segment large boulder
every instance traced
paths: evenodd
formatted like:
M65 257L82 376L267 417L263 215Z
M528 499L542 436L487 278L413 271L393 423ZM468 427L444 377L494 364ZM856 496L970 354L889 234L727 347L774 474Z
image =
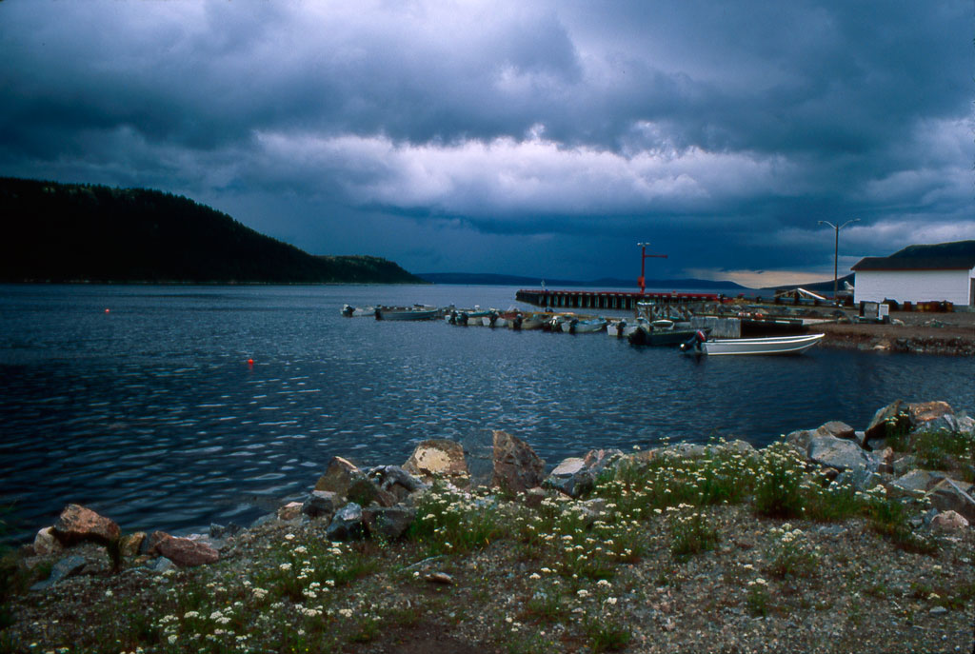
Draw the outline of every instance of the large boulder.
M888 484L889 492L895 497L921 498L930 490L945 478L945 474L919 469L914 469L899 477Z
M503 431L495 430L493 434L493 469L492 484L513 493L523 492L531 488L538 487L544 478L544 463L527 443Z
M902 400L898 400L878 410L865 431L865 442L882 439L893 433L910 433L926 423L948 416L953 417L953 410L948 403L941 401L935 401L915 403L908 403Z
M368 508L363 511L363 520L369 533L384 540L391 541L398 539L406 533L415 518L416 510L408 507L398 506L394 507Z
M220 554L212 547L203 542L186 538L176 537L160 532L155 532L151 537L154 543L153 549L160 555L170 560L180 567L193 567L217 562Z
M319 491L327 491L335 493L340 497L345 497L349 486L355 481L365 476L355 465L342 457L334 456L327 465L324 473L317 481L314 490Z
M468 480L468 471L463 448L459 443L445 439L429 439L418 444L414 451L404 465L403 469L412 474L427 479L446 478L453 481Z
M848 470L866 470L876 473L883 464L882 457L875 453L866 452L860 445L851 440L847 440L828 435L814 435L810 440L807 450L808 459L820 465L841 471Z
M91 541L106 545L119 539L121 532L117 523L110 519L102 516L87 508L77 504L69 504L62 512L58 520L53 526L53 533L63 544L70 545L84 541Z

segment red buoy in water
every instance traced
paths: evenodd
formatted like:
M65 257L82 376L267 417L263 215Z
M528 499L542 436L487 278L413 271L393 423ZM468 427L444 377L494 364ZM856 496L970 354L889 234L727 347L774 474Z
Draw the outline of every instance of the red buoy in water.
M249 366L252 366L254 364L254 360L249 358L247 362Z

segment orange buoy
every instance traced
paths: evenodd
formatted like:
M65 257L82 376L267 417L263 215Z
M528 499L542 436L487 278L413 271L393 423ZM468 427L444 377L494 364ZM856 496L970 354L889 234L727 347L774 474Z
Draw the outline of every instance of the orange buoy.
M254 364L254 360L249 358L247 362L249 366L250 366Z

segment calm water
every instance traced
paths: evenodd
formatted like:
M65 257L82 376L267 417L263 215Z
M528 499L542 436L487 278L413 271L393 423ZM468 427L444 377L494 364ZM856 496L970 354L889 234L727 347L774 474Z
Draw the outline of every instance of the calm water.
M0 286L0 502L15 504L23 535L52 522L66 502L80 502L118 521L125 531L160 528L179 533L206 529L211 522L244 524L287 499L307 493L331 455L342 455L361 465L403 463L419 440L435 437L464 440L486 429L504 429L528 441L550 464L596 447L648 447L664 438L703 441L717 435L740 437L761 446L785 432L838 419L864 429L875 410L895 399L949 401L955 408L973 410L974 359L841 352L818 347L799 357L693 359L665 349L636 349L602 335L570 335L454 327L443 323L394 323L339 316L342 304L410 303L507 308L514 304L515 288L446 286L232 287L81 286Z

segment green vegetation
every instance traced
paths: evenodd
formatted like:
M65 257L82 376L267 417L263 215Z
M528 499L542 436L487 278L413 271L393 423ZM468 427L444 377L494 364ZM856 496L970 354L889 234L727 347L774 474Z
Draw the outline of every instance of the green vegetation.
M888 586L892 568L856 568L847 554L830 549L831 537L820 536L821 522L841 520L863 536L867 561L877 562L885 545L919 561L935 561L936 547L910 529L910 506L885 497L880 488L865 492L837 485L804 469L803 462L783 443L749 454L719 441L699 456L628 457L603 473L589 496L576 500L555 493L534 506L522 495L507 500L484 489L469 492L439 483L416 501L417 516L405 539L392 542L369 540L334 544L323 537L326 524L282 525L218 564L146 578L136 599L102 586L96 629L64 633L43 643L44 651L144 651L148 652L355 651L358 644L397 642L398 635L432 628L468 628L490 648L512 652L553 651L614 651L628 648L649 605L668 607L671 597L685 597L692 578L706 578L718 585L702 612L730 607L752 618L838 609L853 626L869 618L850 589L829 602L822 590L839 585L838 574L847 569L854 587L881 601L897 592ZM940 573L899 594L903 601L955 610L973 605L973 588L962 575ZM659 623L669 630L667 615L661 614ZM724 556L731 560L714 572Z
M261 234L208 207L179 196L146 189L122 189L90 185L65 184L0 177L0 215L5 238L0 239L0 282L15 282L296 283L425 283L393 263L374 256L314 256L294 247Z

